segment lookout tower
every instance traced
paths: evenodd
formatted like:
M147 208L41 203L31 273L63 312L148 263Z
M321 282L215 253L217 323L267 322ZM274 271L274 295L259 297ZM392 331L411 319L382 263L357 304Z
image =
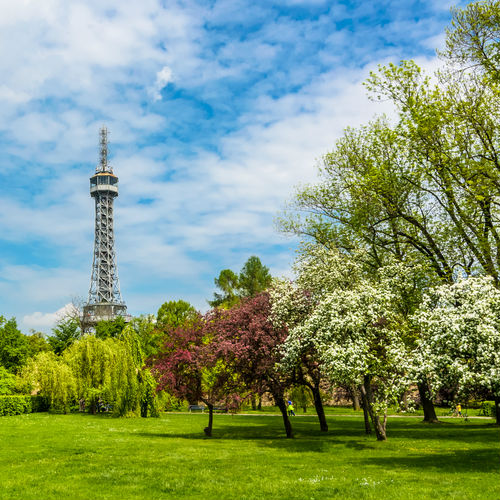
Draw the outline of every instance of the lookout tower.
M83 308L83 328L87 331L93 328L98 321L105 320L113 320L118 316L127 317L126 306L121 297L114 245L113 214L113 206L114 200L118 195L118 177L114 175L112 167L108 164L108 130L103 126L100 130L100 162L96 169L95 173L90 179L90 196L95 199L95 228L94 251L88 302Z

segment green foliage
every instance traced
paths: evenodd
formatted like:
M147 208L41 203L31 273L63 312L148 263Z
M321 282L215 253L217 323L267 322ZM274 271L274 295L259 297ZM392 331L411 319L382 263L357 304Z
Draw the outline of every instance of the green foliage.
M16 377L5 368L2 366L0 366L0 395L6 395L13 394L16 386Z
M36 355L41 352L44 352L52 350L51 346L45 338L43 333L31 330L31 334L27 336L28 344L29 347L28 352L29 357L32 357Z
M173 329L188 324L197 319L198 313L192 305L185 301L181 300L169 301L164 303L159 309L157 315L157 324L158 328L164 330Z
M64 355L64 360L70 367L75 377L77 399L84 399L89 406L92 413L96 413L99 408L99 403L103 402L112 405L113 413L117 416L122 416L131 413L138 413L140 398L137 376L137 367L132 354L126 343L119 339L113 338L101 339L91 336L85 336L68 348Z
M4 416L19 415L27 413L31 413L32 409L31 400L31 396L27 395L0 395L0 416Z
M257 256L251 256L244 265L239 276L239 293L241 297L253 297L267 289L271 285L272 278L269 272L269 268L263 265Z
M313 404L313 400L311 392L306 386L302 385L297 386L293 387L289 394L289 398L293 403L296 409L301 408L305 414L307 408Z
M135 317L131 322L129 322L122 333L122 335L131 328L139 341L144 360L157 353L163 336L162 328L156 328L156 318L152 315L147 316Z
M239 280L237 275L231 269L225 269L220 272L219 277L214 279L215 286L222 292L214 292L214 299L208 302L211 307L220 307L229 308L236 304L239 300L238 296Z
M494 401L484 401L481 405L481 415L492 417L496 417L496 405Z
M214 279L215 285L221 292L214 292L214 299L208 302L210 306L215 307L230 308L237 304L241 298L253 297L267 289L271 285L272 278L267 267L262 264L259 258L255 256L251 256L246 262L240 272L239 276L229 269L225 269L220 272L219 277Z
M185 408L186 404L183 400L176 397L172 395L165 391L163 391L157 394L158 402L158 407L163 411L179 411Z
M76 400L76 382L70 366L63 359L52 352L41 352L30 360L22 372L21 377L28 388L47 401L51 411L68 413L71 405Z
M54 352L59 355L77 340L81 337L81 331L79 322L74 318L68 317L60 320L52 330L53 335L49 336L47 340Z
M32 395L31 398L32 411L33 413L40 412L45 412L50 410L50 401L48 398L38 395Z
M113 338L118 337L125 327L125 321L123 317L119 316L112 320L104 320L100 321L96 324L95 331L95 336L100 339Z
M0 365L4 367L11 372L15 373L24 365L28 357L29 351L29 346L26 336L19 331L15 318L11 318L8 322L3 316L0 316Z
M468 5L463 9L456 8L452 9L453 18L451 28L447 30L446 49L440 54L445 58L462 67L473 68L484 72L498 81L500 74L500 8L498 0L482 0Z

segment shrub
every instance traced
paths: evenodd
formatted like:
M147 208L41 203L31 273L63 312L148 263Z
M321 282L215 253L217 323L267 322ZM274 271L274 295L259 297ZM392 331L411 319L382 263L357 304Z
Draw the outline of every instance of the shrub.
M0 365L0 395L6 395L13 394L15 391L16 380L15 376L11 373L4 367Z
M32 403L30 395L5 395L0 397L0 416L18 415L26 413L31 413L32 409Z
M493 417L496 417L496 406L494 401L484 401L481 406L481 415Z

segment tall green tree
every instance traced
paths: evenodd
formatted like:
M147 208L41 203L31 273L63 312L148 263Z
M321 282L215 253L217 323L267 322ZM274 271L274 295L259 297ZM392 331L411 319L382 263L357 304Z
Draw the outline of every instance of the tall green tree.
M225 269L220 272L219 277L214 279L214 282L219 291L214 293L214 299L208 302L211 307L221 307L229 308L239 302L239 280L237 275L230 269Z
M27 338L29 346L29 357L32 357L36 355L41 352L51 351L51 347L46 339L43 333L34 330L30 330L30 335L27 335Z
M169 301L162 304L157 313L157 323L158 327L163 329L176 328L192 321L196 321L198 317L198 313L194 307L189 303L183 300L178 300L176 301Z
M266 290L271 284L272 278L269 271L269 268L263 265L257 256L251 256L244 265L239 275L239 293L240 297L253 297Z
M29 345L26 336L22 334L18 328L15 318L7 320L2 316L0 316L0 365L2 366L11 372L16 372L25 364L29 354Z
M225 269L220 272L219 277L214 280L215 284L219 291L214 293L214 299L208 302L211 307L218 307L229 308L237 304L243 298L253 297L266 290L271 284L272 278L267 267L263 265L257 256L251 256L246 262L238 275L230 269Z
M47 338L47 340L54 352L59 355L77 340L81 337L82 334L79 323L76 319L69 317L60 319L52 331L52 335Z

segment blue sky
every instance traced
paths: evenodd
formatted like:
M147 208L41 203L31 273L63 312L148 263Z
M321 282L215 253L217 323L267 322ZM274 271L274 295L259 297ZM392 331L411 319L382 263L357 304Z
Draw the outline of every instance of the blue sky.
M361 83L377 64L414 58L430 71L438 65L434 49L442 44L444 28L449 24L451 3L443 0L415 1L352 1L144 0L140 2L37 0L0 0L0 295L0 315L15 316L24 333L32 328L47 332L72 298L87 298L92 260L94 207L88 182L98 160L98 130L103 123L109 128L111 162L120 180L120 195L115 203L116 248L122 293L131 314L154 313L165 300L185 299L204 310L214 290L213 280L224 267L238 271L250 255L258 255L275 276L288 273L297 241L283 237L274 230L274 218L298 185L315 181L317 160L330 150L344 128L366 122L374 113L391 112L387 104L369 103Z

